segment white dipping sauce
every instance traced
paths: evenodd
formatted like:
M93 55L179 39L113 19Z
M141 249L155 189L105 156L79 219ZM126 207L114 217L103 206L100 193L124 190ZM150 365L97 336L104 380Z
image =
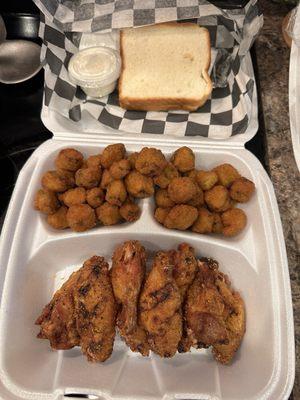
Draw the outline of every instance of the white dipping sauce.
M121 60L118 52L110 48L101 46L84 49L75 54L70 60L68 68L70 78L72 82L80 86L86 94L92 97L98 97L98 98L106 96L114 90L120 74L120 68Z

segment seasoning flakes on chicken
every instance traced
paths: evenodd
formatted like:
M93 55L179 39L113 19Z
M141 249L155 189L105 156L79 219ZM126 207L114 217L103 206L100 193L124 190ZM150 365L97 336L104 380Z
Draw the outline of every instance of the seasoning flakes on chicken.
M119 305L119 309L117 319L117 326L121 335L132 351L138 351L144 356L149 355L149 348L145 331L138 322L138 305L140 293L145 274L146 262L146 255L144 247L137 241L127 241L116 249L113 255L113 261L111 273L111 277L113 289L116 300Z
M183 307L186 300L187 292L195 277L197 270L198 266L198 262L195 256L195 251L193 247L186 243L183 243L178 246L177 250L170 251L174 264L173 273L173 277L177 285L181 295L182 305ZM182 337L179 343L178 348L178 352L186 352L190 350L192 343L187 333L187 326L183 317L183 330Z
M74 286L81 271L78 271L73 273L70 277L54 295L53 298L44 308L41 315L37 319L35 324L40 326L40 331L36 337L43 339L48 339L52 348L58 350L65 350L73 347L79 345L80 339L76 326L75 312L75 308L73 296L73 292Z
M87 357L89 361L104 361L109 358L112 352L115 335L115 328L117 309L110 280L108 264L103 257L94 256L86 261L81 269L74 291L74 297L77 329L80 336L80 344L83 352Z
M193 247L186 243L183 243L178 246L178 251L170 251L173 258L174 265L173 272L173 276L176 283L182 296L182 300L184 300L187 290L194 280L197 269L197 261Z
M148 341L151 349L153 351L162 357L171 357L176 353L178 344L182 335L181 298L179 290L173 277L173 262L169 252L161 252L156 254L151 271L147 277L140 298L140 319L143 326L147 332Z
M233 291L230 287L230 282L226 275L219 273L219 274L216 280L216 285L223 298L226 305L230 310L225 322L228 336L228 343L214 345L212 351L216 360L224 364L229 364L240 346L246 330L246 323L245 306L242 298L238 292Z
M194 281L189 290L184 312L188 337L192 345L199 348L213 346L213 353L216 359L222 363L226 364L230 363L242 340L245 330L245 319L244 304L238 293L232 291L228 278L222 273L218 271L218 263L211 259L202 259L198 264L199 270Z
M109 266L103 257L94 256L87 260L79 270L73 273L56 293L35 322L41 327L37 337L49 340L52 348L59 350L69 349L79 345L89 361L104 362L112 354L116 325L121 336L132 351L141 353L144 357L149 355L150 350L162 357L171 357L178 353L187 352L192 347L201 349L211 347L214 358L222 364L229 364L240 346L246 329L245 306L240 294L232 289L228 276L219 271L218 261L208 258L197 259L193 247L186 243L179 244L177 250L161 251L155 254L151 269L146 275L146 253L144 247L137 241L127 241L116 248L112 258L112 268L109 272Z

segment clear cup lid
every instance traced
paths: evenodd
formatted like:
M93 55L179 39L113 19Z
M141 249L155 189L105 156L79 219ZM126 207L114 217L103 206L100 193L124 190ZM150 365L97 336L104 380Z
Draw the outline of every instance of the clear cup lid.
M68 69L71 81L81 86L97 84L109 84L118 79L120 74L121 61L119 53L115 50L104 46L97 46L84 49L73 55L69 62Z

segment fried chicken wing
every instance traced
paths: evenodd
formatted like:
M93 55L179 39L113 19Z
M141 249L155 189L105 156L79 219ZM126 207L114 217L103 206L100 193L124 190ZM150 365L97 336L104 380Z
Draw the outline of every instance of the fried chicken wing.
M68 349L79 345L89 361L105 361L112 353L116 327L130 349L147 356L150 350L162 357L173 357L177 351L182 352L189 351L191 347L200 348L211 347L214 358L222 364L229 364L240 346L246 327L245 306L240 294L232 289L228 276L219 271L218 261L208 258L196 259L193 247L186 243L180 244L176 250L156 252L151 270L146 277L146 255L144 247L137 241L128 241L116 248L113 256L112 271L103 257L94 256L87 260L79 270L73 273L56 293L37 319L36 324L41 326L37 338L48 339L53 349Z
M217 277L216 284L226 304L230 311L225 322L228 336L228 344L215 344L213 347L213 354L216 360L224 364L229 364L240 345L246 330L246 319L244 302L239 293L234 291L230 287L230 283L227 277L222 274Z
M84 263L74 289L74 297L77 329L80 336L80 344L83 352L87 357L89 361L104 361L109 358L112 352L115 335L115 327L117 308L113 293L108 270L109 266L103 257L94 256Z
M162 357L171 357L176 353L178 344L182 334L181 299L180 293L173 277L173 262L172 258L168 252L158 252L155 257L152 268L145 282L140 299L140 319L143 326L147 332L148 341L151 349L153 351Z
M245 312L243 300L239 294L231 289L230 282L226 276L218 270L218 263L211 259L203 259L198 263L199 271L195 279L189 290L185 307L185 318L187 329L187 335L182 342L186 352L189 345L196 347L205 347L212 346L213 350L213 354L216 360L224 364L230 363L235 353L239 347L245 332Z
M113 261L111 273L111 277L113 289L116 300L120 306L117 318L117 325L121 335L132 351L138 351L145 356L149 354L149 347L147 341L146 334L143 328L139 325L137 316L138 312L138 304L141 288L145 274L145 267L146 255L144 247L137 241L128 241L116 249L113 255Z
M208 263L203 262L199 264L199 270L194 281L189 290L185 306L184 316L186 324L186 329L189 340L187 342L196 347L207 347L217 343L223 343L228 341L228 337L225 324L224 315L226 308L222 297L214 283L215 279L215 267L212 262L209 268ZM185 351L189 350L186 347Z
M174 265L173 272L173 276L178 287L181 295L181 299L183 304L185 303L187 291L192 283L195 277L197 269L197 260L195 256L195 251L188 243L183 243L178 246L178 250L170 252L173 259ZM179 343L178 347L178 351L181 352L189 351L191 345L190 340L187 333L187 326L183 320L183 328L182 337Z
M174 268L173 269L173 276L181 294L183 301L185 298L186 293L193 280L194 280L197 268L197 260L195 256L195 251L188 243L183 243L178 246L178 251L171 252L171 256L173 257Z
M36 337L43 339L48 339L52 348L58 350L69 349L80 344L80 338L76 327L75 312L75 308L73 296L73 289L80 273L79 271L73 273L70 277L54 295L53 298L44 308L41 315L37 319L35 324L40 326L40 331Z

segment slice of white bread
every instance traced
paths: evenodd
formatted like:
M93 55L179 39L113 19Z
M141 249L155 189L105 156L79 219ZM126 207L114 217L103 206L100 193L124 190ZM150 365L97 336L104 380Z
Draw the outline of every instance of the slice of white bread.
M153 111L179 109L194 111L206 102L212 91L212 83L208 74L211 56L210 39L208 30L193 23L182 23L172 22L137 28L131 28L121 31L120 45L122 61L122 69L119 84L119 101L122 108L134 110L149 110Z

